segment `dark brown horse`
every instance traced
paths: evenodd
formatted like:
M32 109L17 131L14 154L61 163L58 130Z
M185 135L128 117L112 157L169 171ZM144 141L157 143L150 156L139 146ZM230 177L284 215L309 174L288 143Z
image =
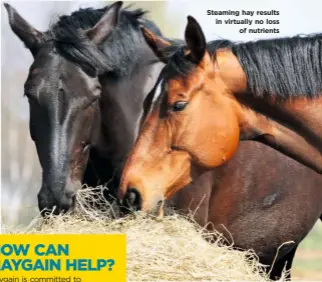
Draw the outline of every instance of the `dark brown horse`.
M235 248L244 250L253 249L259 257L260 262L268 266L266 269L271 279L275 280L281 276L283 269L291 270L293 258L300 241L305 238L317 220L322 217L322 176L291 159L260 143L250 141L246 141L241 143L236 155L228 162L222 166L201 175L191 184L176 193L169 202L173 207L184 212L192 212L196 221L203 227L209 222L213 223L207 226L210 231L214 229L223 233L229 244L233 242ZM292 240L292 243L281 245Z
M143 122L143 126L138 139L127 162L123 175L120 198L125 194L137 208L151 211L167 198L178 210L196 210L195 219L202 225L211 222L216 229L224 233L227 238L233 237L235 247L243 249L254 249L263 264L271 265L278 250L278 255L269 275L273 279L279 278L284 267L289 271L298 245L311 229L322 213L322 176L310 169L266 146L253 142L241 143L237 154L228 162L212 171L204 172L206 170L191 163L191 158L177 147L171 147L172 137L176 134L175 130L180 130L180 126L187 127L192 135L187 141L194 141L194 130L206 129L202 139L197 139L200 148L210 140L216 145L216 141L212 139L212 131L207 131L208 125L211 121L200 105L210 103L217 98L207 92L194 98L194 109L198 114L190 119L183 120L186 101L171 103L167 101L171 92L167 80L173 74L179 75L181 70L176 68L177 64L188 68L190 63L182 60L184 55L192 54L190 50L174 46L175 53L169 57L168 53L173 47L173 43L144 30L147 41L155 52L167 65L163 70L157 83L145 102L145 112L147 116ZM232 44L227 41L215 41L211 47L214 51ZM185 81L173 82L173 87L189 86ZM190 176L195 181L183 190L179 190L190 182ZM224 118L218 117L215 123L226 123ZM170 127L169 118L178 122L175 126ZM179 92L178 96L184 101L185 92ZM295 241L287 245L278 248L286 241ZM203 79L197 76L195 86ZM202 156L207 157L208 150L204 150Z
M42 185L37 199L40 211L55 209L55 213L70 209L73 205L76 192L84 182L92 187L109 182L110 194L116 197L113 187L118 187L118 181L124 161L136 137L144 99L154 85L162 65L146 43L140 29L141 24L160 34L159 28L145 18L142 10L121 9L122 2L118 2L101 9L81 9L70 14L62 16L45 32L38 31L22 18L14 8L6 4L10 26L14 32L31 52L34 60L30 68L24 91L30 106L30 135L35 143L42 170Z

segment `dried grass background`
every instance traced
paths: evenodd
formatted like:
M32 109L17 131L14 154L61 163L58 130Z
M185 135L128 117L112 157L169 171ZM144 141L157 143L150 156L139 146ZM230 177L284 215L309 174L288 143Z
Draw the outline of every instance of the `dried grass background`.
M190 219L172 211L170 215L160 219L138 212L123 218L113 219L113 206L104 200L102 193L103 187L87 188L80 191L77 197L76 209L70 214L55 216L51 215L46 222L39 216L33 220L28 227L15 228L3 227L3 233L20 234L102 234L125 233L127 237L127 281L242 281L269 281L263 270L263 266L259 264L254 254L250 251L246 252L236 251L228 246L223 246L223 239L217 234L209 234ZM92 208L91 201L96 201L100 208Z

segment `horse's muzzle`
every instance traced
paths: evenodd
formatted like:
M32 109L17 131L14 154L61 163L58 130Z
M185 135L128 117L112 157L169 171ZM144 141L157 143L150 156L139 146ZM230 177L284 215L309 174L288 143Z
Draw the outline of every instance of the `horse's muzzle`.
M62 188L56 185L55 186L43 184L38 195L38 206L41 213L44 216L51 214L57 215L61 213L64 213L73 209L75 205L76 195L77 191L81 188L81 184L79 181L73 182L68 181L68 185L66 185Z

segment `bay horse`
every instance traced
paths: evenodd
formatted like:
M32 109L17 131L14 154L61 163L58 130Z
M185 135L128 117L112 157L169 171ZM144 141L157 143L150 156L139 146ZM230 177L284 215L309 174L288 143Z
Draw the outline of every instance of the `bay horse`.
M160 31L155 24L144 17L145 12L140 9L135 10L123 9L121 1L100 9L87 8L78 10L69 15L63 15L45 32L38 31L22 18L12 6L5 4L11 28L31 52L34 59L24 86L24 94L28 98L30 109L30 134L35 144L42 169L42 184L38 197L38 205L41 212L53 210L55 214L69 210L74 204L76 191L85 183L93 187L114 180L108 184L108 193L115 197L116 193L113 187L117 187L124 160L136 136L142 111L142 104L145 97L154 85L162 65L147 44L140 29L140 25L147 27L160 36Z
M182 46L170 57L157 82L153 106L144 121L139 135L126 162L122 176L119 194L121 200L128 191L138 194L143 209L151 210L188 184L200 173L218 167L232 158L238 148L240 140L255 140L270 146L322 174L322 34L303 37L286 38L236 44L219 49L216 42L207 44L201 27L193 17L189 16L185 34L186 46ZM162 51L172 43L144 29L145 37L155 54L162 60L166 57Z
M210 171L206 171L195 166L190 171L194 181L182 189L189 181L182 185L176 181L184 181L185 165L171 158L171 154L180 154L179 150L165 147L171 145L172 140L167 138L171 132L163 131L161 123L167 123L167 115L173 114L162 107L167 107L166 86L161 82L174 71L169 68L169 64L185 64L181 56L188 52L182 48L184 44L180 43L176 45L173 41L159 37L147 30L142 29L148 43L161 60L167 65L163 70L154 88L145 100L142 127L137 141L132 150L124 170L121 183L120 199L130 199L132 205L139 209L150 211L161 204L164 199L178 210L186 212L193 211L195 220L202 226L210 222L208 229L221 232L238 249L254 249L259 258L260 262L271 267L266 269L272 279L279 279L284 268L289 271L298 245L309 232L317 220L322 217L322 176L314 171L283 155L277 151L265 145L251 141L241 142L239 150L230 161ZM228 41L222 40L213 42L211 47L213 51L229 47L232 43ZM197 120L196 128L201 128L209 119ZM177 104L178 113L182 105ZM288 240L293 243L284 245ZM176 74L180 73L180 69L176 69ZM290 280L290 272L286 275Z

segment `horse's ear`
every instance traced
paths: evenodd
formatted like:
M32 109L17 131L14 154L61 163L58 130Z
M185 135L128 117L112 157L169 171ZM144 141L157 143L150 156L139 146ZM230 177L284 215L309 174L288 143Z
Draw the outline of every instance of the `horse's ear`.
M165 39L163 38L161 38L156 35L148 29L144 27L141 27L141 30L145 39L146 42L151 49L154 53L162 62L167 63L168 59L165 55L163 51L164 48L171 45L171 43Z
M186 27L185 34L185 40L190 51L189 58L189 59L198 64L203 58L206 52L207 45L205 37L203 32L202 29L199 24L192 16L188 16L187 19L188 19L188 23Z
M27 21L22 18L14 8L7 3L3 3L6 9L8 14L9 22L10 26L13 31L20 39L31 52L34 57L37 52L42 42L45 37L44 33L41 32L32 27Z
M103 15L99 21L97 22L95 26L86 32L86 34L95 44L99 44L105 40L112 32L116 27L118 23L120 14L120 12L121 8L123 4L122 0L117 2L113 3Z

